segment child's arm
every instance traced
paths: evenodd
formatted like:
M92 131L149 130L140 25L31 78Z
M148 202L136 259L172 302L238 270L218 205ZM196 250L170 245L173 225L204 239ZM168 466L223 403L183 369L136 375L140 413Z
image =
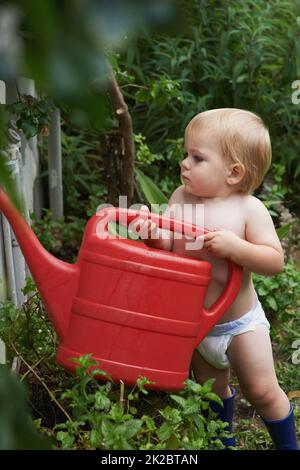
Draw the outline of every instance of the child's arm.
M214 232L210 238L210 233L204 240L204 246L216 256L227 257L248 270L259 274L272 276L282 271L284 264L284 254L271 217L268 211L260 200L254 197L248 197L245 206L246 223L245 236L245 240L241 239L237 235L230 231L225 231ZM213 234L219 234L219 236L213 236ZM214 241L215 247L211 247Z
M247 202L246 213L246 240L241 240L236 254L232 258L233 261L239 259L242 265L248 269L258 274L267 275L271 276L281 272L284 266L284 254L271 217L268 211L262 202L254 197L250 197Z

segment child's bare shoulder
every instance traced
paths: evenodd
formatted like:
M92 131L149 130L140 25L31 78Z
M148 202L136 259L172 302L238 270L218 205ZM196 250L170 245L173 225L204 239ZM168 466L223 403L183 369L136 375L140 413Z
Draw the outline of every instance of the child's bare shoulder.
M243 203L247 216L252 217L259 216L263 217L264 216L270 217L267 209L261 200L256 197L252 195L246 195L244 198Z
M274 247L277 251L282 251L281 245L276 232L272 218L269 212L261 200L253 196L249 196L245 200L245 209L246 223L246 239L253 243L262 244Z
M186 193L184 189L184 185L181 185L175 189L170 198L168 204L182 203L185 202L186 198Z

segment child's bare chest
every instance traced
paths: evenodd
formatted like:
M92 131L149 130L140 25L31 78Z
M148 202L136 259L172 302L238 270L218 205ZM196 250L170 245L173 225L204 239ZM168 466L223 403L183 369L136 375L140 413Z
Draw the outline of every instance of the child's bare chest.
M197 207L198 203L192 198L187 197L183 202L185 208L182 214L178 213L176 218L198 225L203 226L209 230L217 230L221 228L232 231L237 234L240 238L245 239L246 219L245 207L243 199L238 197L221 201L217 203L207 202L203 204L199 203L202 208L202 221L201 218L201 211L197 213ZM206 296L205 307L210 307L217 299L223 290L228 277L228 264L227 260L214 257L205 249L195 249L194 251L186 248L194 244L188 245L191 240L186 238L178 239L174 238L173 251L182 254L210 262L212 265L212 276ZM245 305L251 305L251 298L253 297L251 289L251 275L245 271L243 281L244 286L243 291L244 298L239 294L235 302L226 315L226 321L240 316L241 312L245 310Z
M230 230L237 234L240 238L245 238L245 214L243 210L243 205L241 201L237 199L226 200L218 202L204 202L206 203L197 202L192 198L185 198L175 212L175 217L185 221L205 228L209 230L218 230L222 228L228 230Z
M184 210L176 214L176 218L192 223L196 225L203 226L209 230L217 230L222 229L230 230L237 234L240 238L245 239L245 214L243 214L242 204L237 200L227 200L216 203L197 203L192 199L187 198L184 202ZM227 261L223 259L214 258L206 249L197 249L197 244L192 242L190 238L184 237L178 238L174 237L173 251L182 254L211 262L213 266L213 277L217 283L224 284L227 278Z

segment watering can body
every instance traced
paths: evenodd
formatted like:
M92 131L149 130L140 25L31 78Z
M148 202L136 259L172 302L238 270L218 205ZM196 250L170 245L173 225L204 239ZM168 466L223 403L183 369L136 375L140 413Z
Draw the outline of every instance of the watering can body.
M204 307L205 294L210 281L211 269L210 263L174 253L150 248L139 242L110 235L108 231L108 222L119 221L123 216L128 224L138 216L150 217L161 227L168 225L171 230L194 236L201 234L201 229L174 219L166 219L158 215L123 209L107 208L94 215L88 222L76 264L64 263L46 252L26 223L11 204L6 195L0 189L0 209L4 212L11 224L60 340L57 356L58 363L72 371L76 365L72 359L89 353L100 364L96 367L103 370L114 380L120 380L133 386L139 376L144 376L153 382L148 388L164 390L179 390L188 376L193 351L233 302L239 290L243 269L229 261L229 276L224 291L214 305L208 311Z

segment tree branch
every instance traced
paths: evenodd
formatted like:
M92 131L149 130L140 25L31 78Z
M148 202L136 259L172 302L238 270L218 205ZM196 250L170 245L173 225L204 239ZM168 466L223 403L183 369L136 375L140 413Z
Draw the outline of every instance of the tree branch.
M122 154L123 158L122 163L121 182L120 186L122 194L127 196L128 200L128 205L131 205L133 201L134 191L134 172L135 150L132 119L118 84L116 80L115 75L110 65L109 66L110 70L109 93L116 118L118 119L119 125L119 129L122 140Z

